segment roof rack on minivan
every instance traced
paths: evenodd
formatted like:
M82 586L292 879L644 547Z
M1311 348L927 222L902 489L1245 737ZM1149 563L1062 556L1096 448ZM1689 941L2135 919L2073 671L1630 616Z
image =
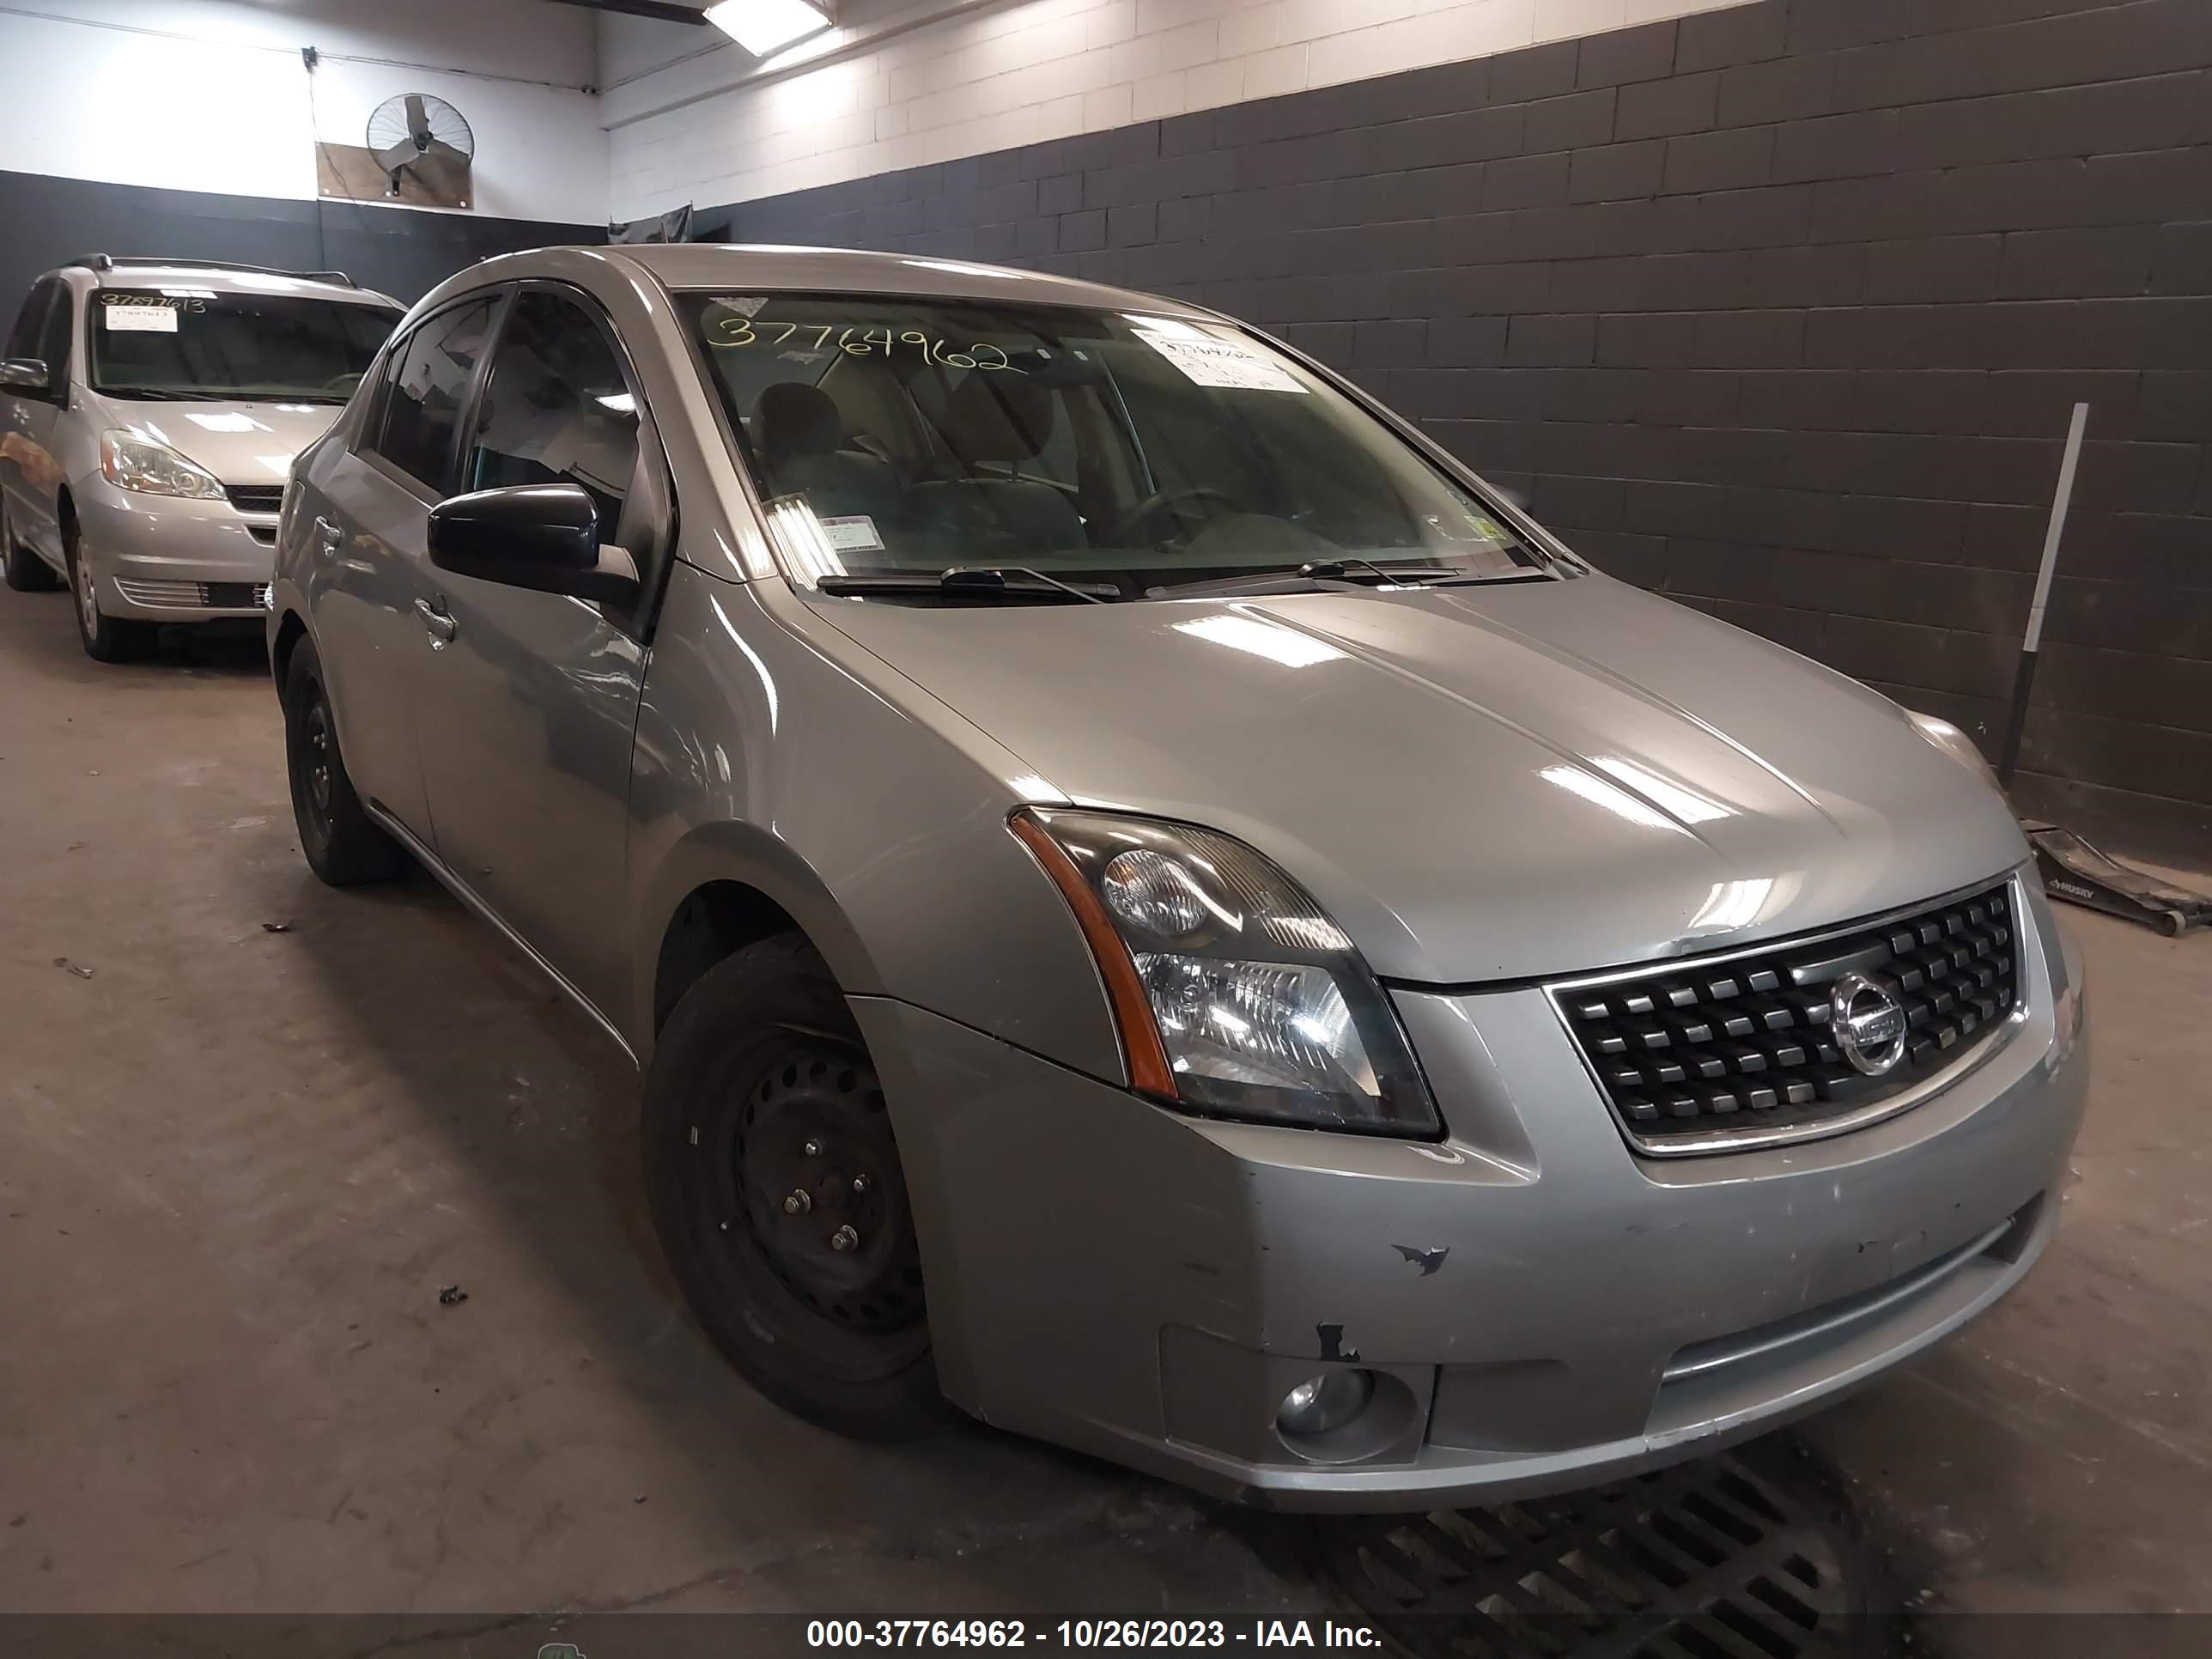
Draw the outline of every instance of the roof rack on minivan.
M351 288L361 286L342 270L301 271L215 260L155 256L117 256L95 252L69 262L70 265L105 272L124 266L199 269L217 271L239 271L259 275L332 283Z

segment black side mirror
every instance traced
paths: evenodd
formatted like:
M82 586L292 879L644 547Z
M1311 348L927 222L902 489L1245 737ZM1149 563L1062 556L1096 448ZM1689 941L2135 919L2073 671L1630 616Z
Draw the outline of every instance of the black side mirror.
M452 573L532 590L623 604L635 597L640 582L635 564L622 549L601 546L597 505L586 490L571 483L515 486L477 491L449 498L431 509L427 547L432 565Z
M50 374L48 366L43 360L20 358L0 362L0 390L18 394L43 398L50 395Z

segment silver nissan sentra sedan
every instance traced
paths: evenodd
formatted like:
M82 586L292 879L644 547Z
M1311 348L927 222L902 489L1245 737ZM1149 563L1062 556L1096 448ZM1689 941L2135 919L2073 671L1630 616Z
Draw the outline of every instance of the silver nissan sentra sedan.
M1384 1511L1582 1485L1723 1445L1832 1399L1953 1332L2017 1284L2051 1240L2085 1096L2081 979L2007 805L1966 736L1775 646L1600 574L1415 429L1301 355L1198 306L1024 272L873 253L681 246L537 252L476 265L418 303L332 431L301 455L284 503L270 635L303 850L325 881L356 884L419 860L542 968L645 1069L644 1153L657 1230L702 1324L760 1390L814 1421L872 1436L927 1426L945 1407L1252 1504Z

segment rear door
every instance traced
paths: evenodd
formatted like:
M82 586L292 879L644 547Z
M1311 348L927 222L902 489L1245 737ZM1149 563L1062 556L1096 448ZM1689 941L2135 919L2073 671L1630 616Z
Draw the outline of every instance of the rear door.
M426 533L429 507L455 491L461 418L472 393L505 291L493 290L458 301L428 316L388 350L376 396L350 446L325 451L309 479L307 550L299 564L314 636L327 678L348 771L357 792L427 844L434 839L416 738L416 706L434 657L420 607L427 605Z
M55 430L68 396L70 326L74 311L69 289L59 278L47 277L34 285L8 340L5 355L9 359L36 359L46 364L47 385L44 393L0 392L0 489L6 491L8 519L15 537L59 568L63 558L58 530L58 505L64 471L55 454Z
M626 849L632 750L646 657L645 618L583 599L523 589L426 567L434 628L444 635L426 669L416 714L439 858L588 1003L603 1012L622 1006L627 994ZM532 284L519 294L503 324L463 459L460 487L470 490L553 483L579 483L599 506L600 541L629 548L653 594L670 524L665 473L635 380L599 307L576 289Z

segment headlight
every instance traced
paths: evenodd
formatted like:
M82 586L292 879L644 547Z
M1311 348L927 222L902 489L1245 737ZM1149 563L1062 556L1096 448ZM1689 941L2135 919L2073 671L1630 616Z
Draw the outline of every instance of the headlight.
M1364 1133L1433 1138L1443 1127L1391 1006L1350 939L1296 882L1248 846L1205 829L1079 811L1024 809L1009 821L1073 907L1106 983L1137 1088L1195 1113Z
M1996 774L1972 738L1951 722L1908 708L1903 712L1921 737L1980 777L1989 787L2002 793L2002 786Z
M136 492L192 499L226 499L224 487L213 476L172 448L125 430L111 429L102 435L102 473L112 484Z

